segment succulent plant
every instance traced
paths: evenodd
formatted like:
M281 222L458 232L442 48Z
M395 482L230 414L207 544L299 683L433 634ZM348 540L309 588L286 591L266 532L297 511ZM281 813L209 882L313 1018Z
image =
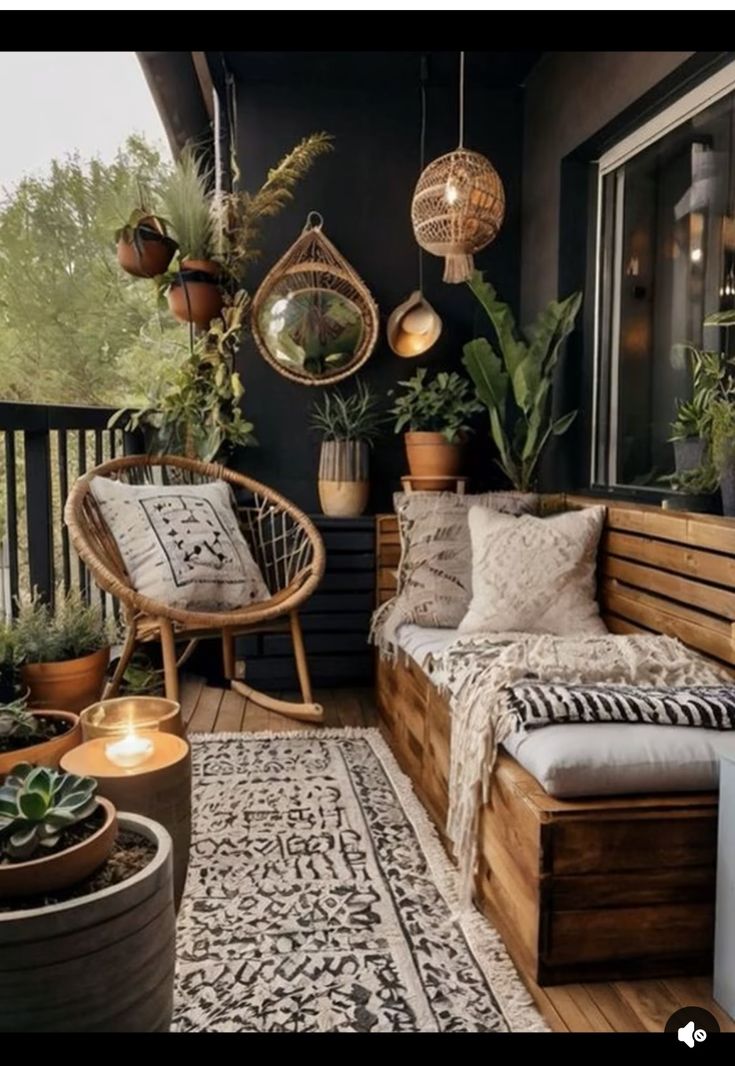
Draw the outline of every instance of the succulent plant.
M18 699L8 703L0 703L0 743L17 740L22 741L31 740L38 735L40 727L39 719L27 710L25 699Z
M9 772L0 791L0 852L13 862L31 859L38 850L56 847L65 831L91 815L98 805L95 796L97 781L92 778L62 773L46 767L34 767L27 763L20 763Z

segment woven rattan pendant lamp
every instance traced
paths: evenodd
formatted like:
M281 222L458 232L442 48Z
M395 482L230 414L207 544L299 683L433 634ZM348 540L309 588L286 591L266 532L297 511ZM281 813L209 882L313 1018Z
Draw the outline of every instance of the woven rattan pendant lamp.
M473 255L494 240L503 222L505 210L505 196L502 181L490 161L480 154L464 147L464 52L460 52L459 92L459 143L456 150L438 158L428 165L421 175L414 192L411 211L414 234L419 245L431 254L446 258L443 281L453 283L469 280L474 267Z

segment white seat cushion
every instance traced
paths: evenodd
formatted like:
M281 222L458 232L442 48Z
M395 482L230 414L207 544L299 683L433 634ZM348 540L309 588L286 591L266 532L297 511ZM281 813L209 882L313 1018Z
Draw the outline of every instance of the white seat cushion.
M646 793L712 790L717 788L720 756L735 758L735 733L687 726L663 726L634 723L572 723L549 726L510 736L503 746L551 795L560 798ZM398 630L398 644L422 667L430 654L439 655L457 639L457 631L405 625Z

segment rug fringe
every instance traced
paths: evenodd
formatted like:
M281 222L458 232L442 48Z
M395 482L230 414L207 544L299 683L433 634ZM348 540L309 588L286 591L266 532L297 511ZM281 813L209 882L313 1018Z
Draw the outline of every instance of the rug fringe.
M545 1032L549 1030L509 955L498 931L474 906L462 906L457 870L447 855L436 828L415 792L412 782L400 767L388 745L377 728L356 726L256 732L191 733L189 739L195 741L245 740L251 742L270 739L333 739L353 737L367 740L381 763L415 832L437 887L449 907L453 921L459 925L476 960L498 1000L509 1029L516 1032Z

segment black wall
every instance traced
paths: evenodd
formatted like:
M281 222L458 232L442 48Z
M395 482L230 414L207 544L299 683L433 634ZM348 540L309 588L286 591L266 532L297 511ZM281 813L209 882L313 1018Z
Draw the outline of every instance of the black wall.
M390 402L386 394L398 379L409 377L421 364L436 369L459 368L462 344L484 326L467 287L442 283L443 260L425 255L425 293L444 320L444 334L431 352L417 360L402 360L392 354L385 339L385 320L395 308L417 285L417 253L410 222L410 204L418 172L420 104L417 73L415 84L383 84L378 66L371 86L327 82L293 85L238 83L238 153L243 187L257 189L269 168L303 136L322 129L335 135L335 152L318 160L308 178L299 186L294 203L264 226L262 259L251 269L247 284L253 294L264 275L298 236L311 209L323 214L325 232L363 278L380 307L381 337L361 376ZM238 462L243 471L275 487L309 512L318 510L316 491L317 437L308 427L310 406L323 389L293 384L267 365L250 338L237 363L245 385L245 412L255 423L260 447L241 453ZM520 280L520 185L522 138L522 91L470 87L466 95L466 144L491 158L506 185L507 217L497 241L477 257L477 264L515 308L518 304ZM427 162L457 146L456 90L428 85ZM401 441L388 427L374 454L370 511L385 510L405 468ZM481 422L468 459L475 490L497 482L486 428ZM349 390L352 378L341 385Z

